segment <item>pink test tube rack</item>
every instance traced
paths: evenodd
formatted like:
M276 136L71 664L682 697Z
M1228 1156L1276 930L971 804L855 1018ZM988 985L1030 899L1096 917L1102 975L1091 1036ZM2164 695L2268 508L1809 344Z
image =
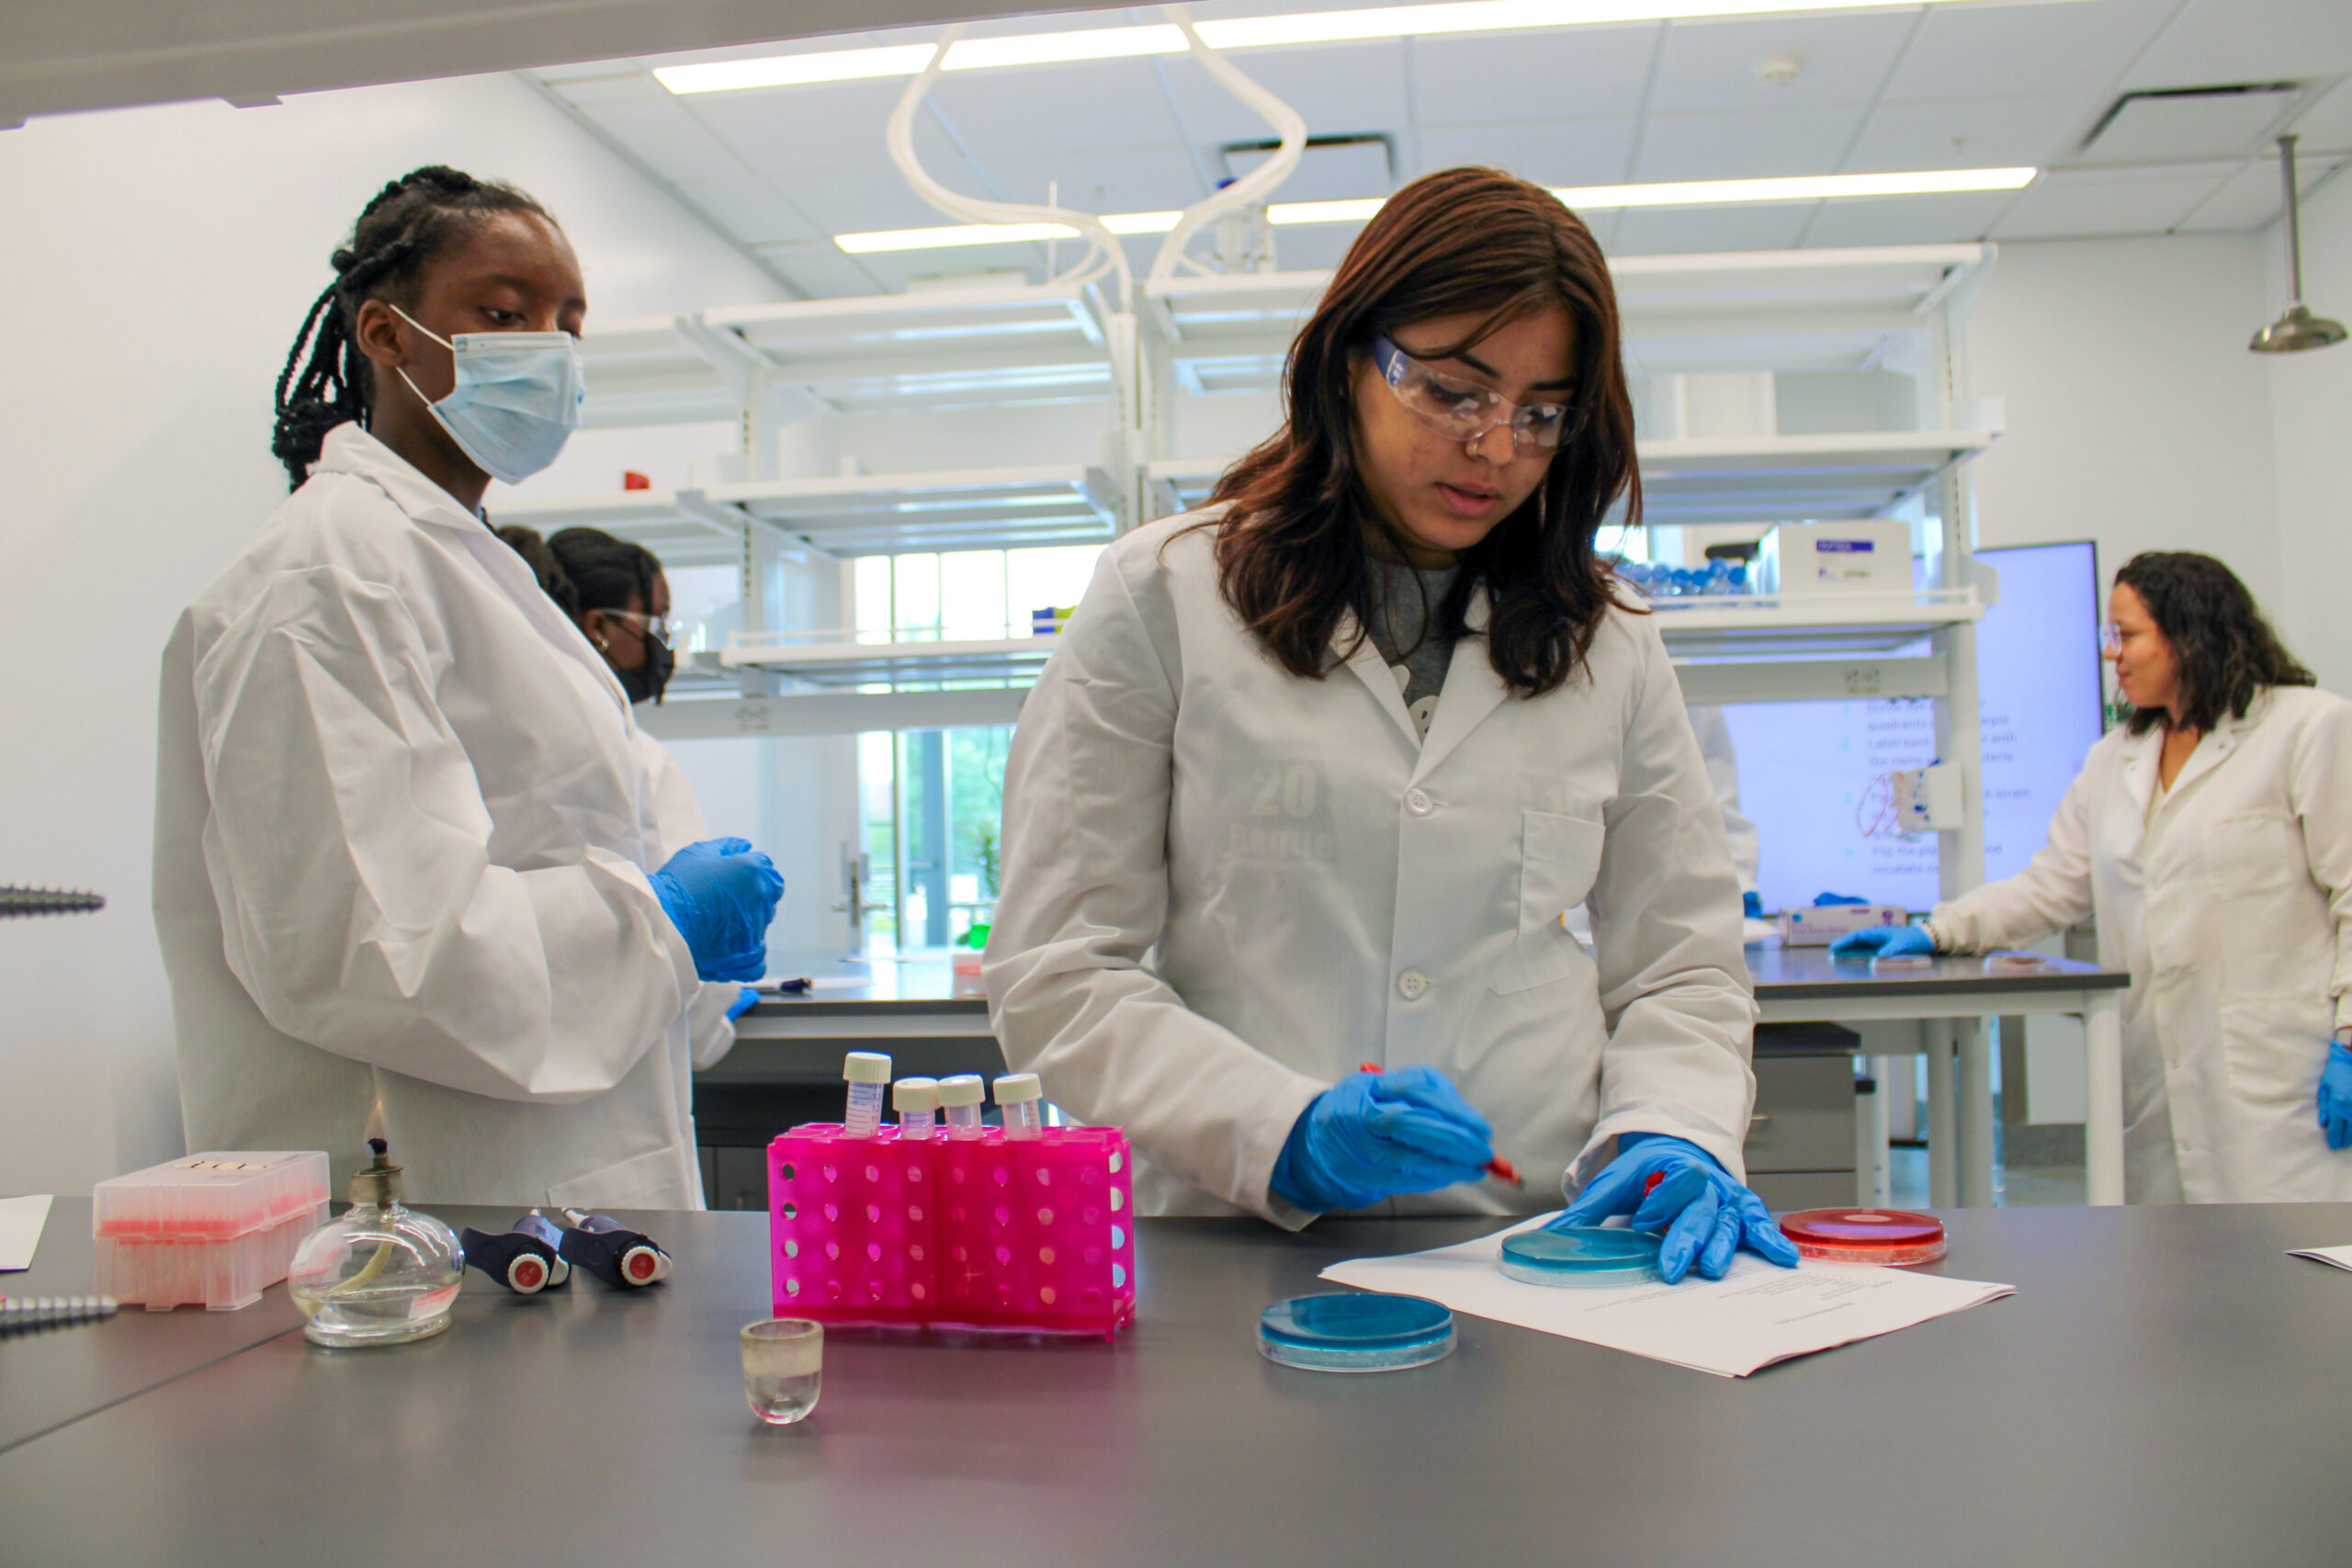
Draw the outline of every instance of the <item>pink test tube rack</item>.
M870 1137L848 1138L837 1123L798 1126L775 1138L768 1152L775 1313L840 1325L1114 1337L1136 1316L1131 1152L1125 1133L1115 1128L1047 1128L1035 1140L1009 1140L994 1127L978 1139L902 1139L888 1126Z

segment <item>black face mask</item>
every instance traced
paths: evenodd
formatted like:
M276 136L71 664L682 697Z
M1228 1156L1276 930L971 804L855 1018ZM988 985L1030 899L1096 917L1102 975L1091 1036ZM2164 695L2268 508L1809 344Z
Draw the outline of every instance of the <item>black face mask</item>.
M674 653L663 639L647 633L642 638L646 652L646 664L639 670L615 670L616 674L633 705L650 701L659 705L662 702L664 690L674 670Z

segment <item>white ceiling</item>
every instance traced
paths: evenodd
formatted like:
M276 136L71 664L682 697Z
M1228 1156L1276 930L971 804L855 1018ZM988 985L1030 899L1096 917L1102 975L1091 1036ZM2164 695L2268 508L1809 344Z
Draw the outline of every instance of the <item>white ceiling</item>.
M2276 220L2281 199L2269 137L2301 130L2307 192L2352 160L2352 0L1991 0L1838 14L1631 25L1238 51L1233 61L1303 113L1313 133L1383 133L1395 141L1400 179L1459 163L1489 163L1552 186L2033 164L2048 172L2022 192L1590 213L1597 234L1614 254L2253 231ZM830 235L948 222L909 191L884 152L883 126L905 83L896 79L673 97L650 73L656 64L927 39L928 30L901 29L531 72L557 99L808 295L896 290L910 276L1044 264L1043 248L989 247L848 257ZM997 70L942 78L917 125L917 149L933 175L974 196L1041 202L1054 181L1065 204L1107 213L1174 209L1200 199L1224 172L1219 143L1264 137L1266 125L1183 56ZM2137 102L2116 119L2112 141L2086 150L2085 141L2125 92L2281 80L2309 85L2256 106ZM1384 195L1386 162L1373 152L1311 157L1281 198L1308 200ZM1353 236L1349 225L1279 229L1284 267L1330 265ZM980 36L1158 19L1145 10L978 24ZM1310 0L1211 0L1193 8L1201 18L1317 9ZM1804 59L1795 81L1765 84L1756 62L1786 52ZM1141 265L1157 237L1129 242Z

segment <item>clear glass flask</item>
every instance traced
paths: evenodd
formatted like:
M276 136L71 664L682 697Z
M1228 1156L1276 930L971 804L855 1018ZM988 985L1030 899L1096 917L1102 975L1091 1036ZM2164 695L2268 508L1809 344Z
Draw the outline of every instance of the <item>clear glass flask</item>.
M437 1218L407 1208L400 1201L401 1168L390 1163L383 1140L375 1139L375 1162L354 1176L351 1208L308 1237L292 1259L288 1277L289 1292L308 1320L304 1336L314 1343L341 1348L390 1345L425 1337L445 1331L462 1280L463 1257L456 1234Z

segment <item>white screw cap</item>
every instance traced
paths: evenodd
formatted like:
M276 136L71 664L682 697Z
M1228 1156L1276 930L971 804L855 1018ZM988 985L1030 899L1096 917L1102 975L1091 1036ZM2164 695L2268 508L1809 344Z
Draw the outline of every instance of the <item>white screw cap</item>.
M900 1113L929 1111L936 1109L940 1102L940 1086L937 1080L925 1077L910 1077L899 1079L893 1087L893 1106Z
M890 1081L892 1063L889 1055L878 1053L853 1052L847 1055L842 1074L844 1080L855 1084L886 1084Z
M1001 1076L994 1080L995 1099L1000 1106L1042 1100L1042 1087L1038 1076L1033 1073L1018 1073Z
M984 1085L978 1075L956 1075L938 1081L939 1102L944 1107L958 1107L982 1104L984 1098Z

